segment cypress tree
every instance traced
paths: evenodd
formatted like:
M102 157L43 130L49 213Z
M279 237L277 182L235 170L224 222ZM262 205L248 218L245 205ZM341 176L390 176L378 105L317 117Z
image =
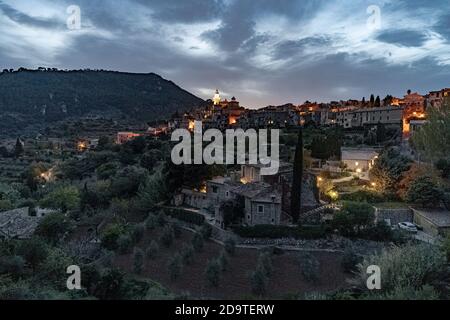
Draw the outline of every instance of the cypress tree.
M301 197L302 191L303 169L303 129L301 126L299 130L298 140L296 148L294 161L293 180L291 194L291 215L293 219L293 223L298 223L301 212Z

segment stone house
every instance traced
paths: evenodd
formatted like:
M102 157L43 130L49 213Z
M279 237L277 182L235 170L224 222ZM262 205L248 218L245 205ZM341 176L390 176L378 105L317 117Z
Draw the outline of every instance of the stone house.
M21 208L4 212L0 212L0 238L7 239L27 239L31 238L34 232L38 225L41 218L37 216L30 216L28 207L24 207L26 208Z

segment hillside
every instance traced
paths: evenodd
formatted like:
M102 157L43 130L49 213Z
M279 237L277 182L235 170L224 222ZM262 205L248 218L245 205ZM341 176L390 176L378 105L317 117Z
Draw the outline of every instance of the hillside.
M202 100L156 74L137 74L106 71L92 71L88 70L70 71L61 71L54 69L29 70L19 69L19 71L11 72L3 71L0 75L0 119L2 123L2 131L9 127L25 126L37 123L46 123L72 117L89 115L126 116L138 119L142 121L155 120L167 117L177 111L183 111L202 104Z

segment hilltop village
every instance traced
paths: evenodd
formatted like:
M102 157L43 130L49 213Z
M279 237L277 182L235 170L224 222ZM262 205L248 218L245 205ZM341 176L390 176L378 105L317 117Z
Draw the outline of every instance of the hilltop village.
M39 298L36 288L51 287L44 298L69 294L58 285L65 279L65 270L56 267L72 260L92 272L92 279L76 297L115 298L178 298L184 294L199 298L285 297L306 298L319 293L323 298L349 294L358 298L374 297L372 293L354 290L345 280L366 272L357 265L370 263L381 254L396 254L390 248L393 243L410 255L441 259L442 248L447 248L450 228L450 160L448 156L449 132L450 88L423 95L409 91L402 99L391 96L324 103L308 102L298 105L270 106L256 110L244 108L235 97L224 99L218 89L207 102L184 113L175 113L166 120L144 123L124 117L114 119L97 115L62 120L51 124L36 134L0 140L0 235L3 253L0 268L12 276L0 284L0 295L22 293ZM177 129L195 130L195 124L201 122L204 129L280 129L280 156L277 175L261 175L262 164L204 165L174 165L170 158L172 148L171 133ZM429 294L446 296L447 290L435 285ZM27 249L40 250L41 256L37 261L28 256ZM47 275L50 282L35 279L34 268ZM113 293L105 283L112 278L117 279L117 287ZM407 288L410 295L422 294L422 289ZM387 291L379 294L381 298L397 293Z

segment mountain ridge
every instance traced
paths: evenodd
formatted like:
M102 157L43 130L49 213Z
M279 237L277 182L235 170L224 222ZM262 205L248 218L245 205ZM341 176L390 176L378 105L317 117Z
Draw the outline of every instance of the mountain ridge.
M21 68L15 71L4 69L0 74L0 119L3 125L1 131L15 125L25 125L40 123L49 123L71 117L80 117L93 114L114 117L127 117L145 121L158 120L166 118L176 112L185 112L206 102L183 89L172 81L166 79L155 73L137 73L101 70L60 70L53 68L41 68L34 70Z

